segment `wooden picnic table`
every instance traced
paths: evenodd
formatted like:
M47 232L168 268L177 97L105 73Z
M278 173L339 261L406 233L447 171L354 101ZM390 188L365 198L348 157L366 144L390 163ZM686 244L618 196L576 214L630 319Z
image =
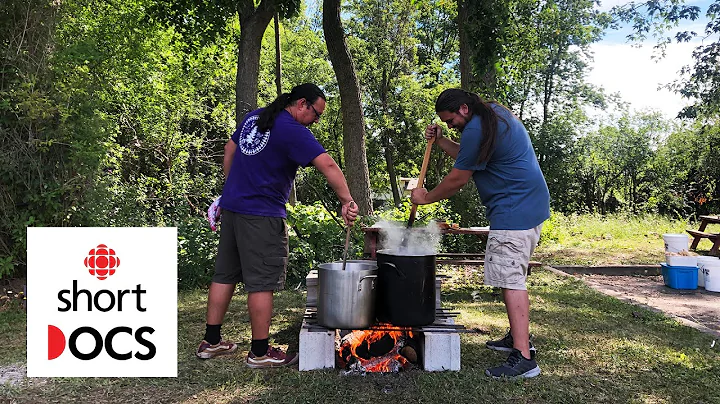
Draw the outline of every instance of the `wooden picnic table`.
M713 216L700 216L701 222L700 226L698 230L685 230L694 238L690 247L691 251L696 249L701 239L705 238L714 243L709 253L711 255L716 256L720 255L720 233L713 233L705 232L707 225L712 224L720 224L720 216Z
M467 252L465 253L440 253L436 254L438 264L477 265L484 265L485 252ZM383 247L379 236L381 228L377 227L362 227L364 234L364 256L373 260L377 259L376 255L377 251L383 249ZM441 234L446 235L460 235L465 234L474 235L486 240L489 233L489 227L459 228L450 228L440 229ZM541 262L531 261L529 264L528 275L530 275L532 267L537 267L541 266Z
M377 251L383 249L383 247L379 236L380 236L381 227L363 227L362 229L364 233L364 254L375 261ZM468 234L477 236L485 239L489 233L489 227L467 228L451 228L440 229L440 233L444 235ZM469 254L463 254L464 256L473 255L479 256L485 254L483 253Z

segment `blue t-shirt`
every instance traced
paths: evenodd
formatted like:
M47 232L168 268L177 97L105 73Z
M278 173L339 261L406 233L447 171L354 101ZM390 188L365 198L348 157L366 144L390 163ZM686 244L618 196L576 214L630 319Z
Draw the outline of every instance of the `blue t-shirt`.
M259 216L286 217L286 204L298 167L307 167L318 156L326 151L315 138L308 128L296 121L286 110L282 110L276 118L273 127L265 133L259 132L256 123L262 108L248 113L232 137L237 146L228 177L225 183L220 204L223 209L238 213Z
M474 170L473 177L480 197L487 210L487 215L491 229L502 230L525 230L534 228L550 217L549 203L550 199L548 188L527 132L521 121L505 108L497 104L490 104L495 112L508 123L498 119L497 137L495 150L489 161L478 164L482 139L482 129L480 117L476 115L467 123L462 133L459 152L454 167L463 170Z

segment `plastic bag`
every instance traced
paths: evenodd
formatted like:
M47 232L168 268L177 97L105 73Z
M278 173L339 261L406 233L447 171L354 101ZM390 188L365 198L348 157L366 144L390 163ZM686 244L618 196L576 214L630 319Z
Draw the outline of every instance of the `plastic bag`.
M208 221L212 231L217 231L217 226L220 222L222 209L219 204L221 198L219 195L213 202L208 209L207 214Z

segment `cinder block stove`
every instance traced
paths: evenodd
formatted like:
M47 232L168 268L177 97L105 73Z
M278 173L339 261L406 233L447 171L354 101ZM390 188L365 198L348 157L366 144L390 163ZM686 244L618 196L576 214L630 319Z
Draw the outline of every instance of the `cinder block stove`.
M460 333L473 332L462 325L455 324L455 318L458 313L449 311L442 308L440 291L443 278L439 275L436 279L436 319L433 324L421 327L395 327L385 324L378 324L371 326L368 330L387 331L391 330L406 331L412 331L419 342L418 362L416 365L426 371L460 371ZM299 338L299 370L305 371L329 368L336 368L338 356L338 342L341 336L353 330L345 330L329 329L317 324L318 278L317 270L313 270L306 276L307 298L305 314Z

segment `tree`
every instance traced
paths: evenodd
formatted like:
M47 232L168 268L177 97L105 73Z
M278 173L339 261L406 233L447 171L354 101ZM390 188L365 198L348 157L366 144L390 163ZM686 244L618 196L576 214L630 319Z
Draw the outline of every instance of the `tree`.
M509 0L498 1L484 0L458 0L458 18L459 40L461 83L462 88L468 90L476 92L488 99L496 99L501 96L502 91L497 88L498 75L500 67L499 62L506 52L504 45L509 17Z
M85 172L76 172L68 161L76 156L73 148L62 145L61 140L69 140L57 126L61 116L65 116L65 129L73 130L74 117L67 102L72 96L64 97L55 88L49 62L55 42L54 36L59 13L57 5L43 0L8 0L0 3L0 278L24 269L26 261L26 226L60 226L67 223L68 213L63 216L62 209L70 207L80 189ZM86 123L88 128L98 129L97 121Z
M679 113L681 117L694 117L701 114L707 116L720 116L720 18L716 18L720 13L720 0L708 6L707 15L710 20L705 29L705 39L708 43L697 47L692 54L696 62L693 67L685 66L681 71L682 75L690 74L686 81L679 81L670 86L689 100L699 100ZM714 38L714 42L709 41L710 38Z
M418 14L414 22L414 28L412 36L418 40L417 53L418 58L416 74L423 86L429 90L441 84L455 86L460 76L459 72L458 29L457 2L444 0L415 0L415 4L418 10Z
M342 105L343 131L343 147L346 165L346 175L351 193L360 210L361 214L366 215L372 213L373 209L370 191L370 184L365 145L365 128L360 89L352 57L348 50L340 17L340 6L341 0L323 0L323 23L324 33L330 59L337 78Z
M400 92L410 92L412 84L405 78L415 69L416 61L415 54L416 42L412 35L415 9L410 3L402 1L389 2L385 1L352 1L350 9L354 16L348 30L358 40L356 45L360 50L360 66L372 66L372 68L361 68L360 73L364 83L367 95L366 108L371 137L378 137L385 161L385 166L395 206L400 206L401 198L398 182L396 155L398 146L409 143L417 143L418 135L414 124L408 129L404 111L413 108L411 104L401 104Z
M262 0L256 5L254 0L223 0L217 1L205 0L201 1L189 0L158 0L157 4L150 9L154 18L168 22L179 29L184 34L196 38L196 43L206 43L215 39L218 34L225 31L229 20L233 14L237 12L240 28L240 33L238 39L236 84L235 88L236 94L236 124L239 125L241 118L248 112L257 108L259 64L262 40L267 27L275 12L279 13L282 18L292 15L298 11L301 0Z
M680 73L690 77L673 82L669 87L695 103L683 109L677 116L685 118L694 118L700 116L715 116L720 114L720 18L720 0L716 0L709 4L706 14L709 21L704 29L703 44L697 47L693 53L695 60L694 67L685 66ZM641 42L649 35L657 39L656 47L663 57L665 46L673 41L682 42L689 41L699 35L694 31L676 31L673 37L666 36L668 32L673 30L681 20L695 20L700 16L701 8L695 5L686 5L676 0L658 0L643 2L632 2L612 8L617 21L616 27L621 22L632 23L633 33L627 36L629 40Z

